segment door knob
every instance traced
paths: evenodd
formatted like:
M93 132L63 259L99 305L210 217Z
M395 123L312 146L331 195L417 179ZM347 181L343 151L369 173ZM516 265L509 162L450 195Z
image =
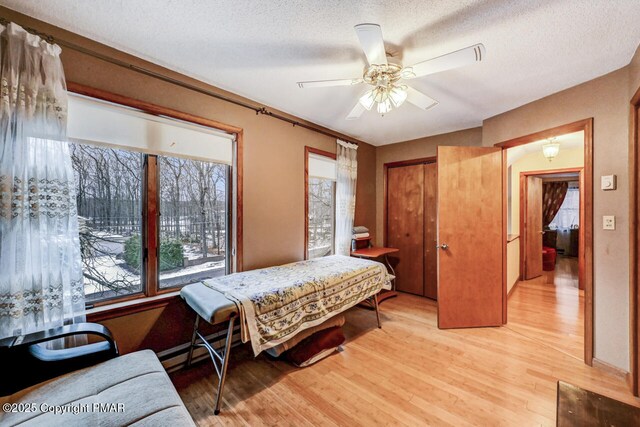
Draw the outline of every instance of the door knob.
M443 245L436 245L436 249L448 250L446 249L448 249L448 245L445 243L441 244Z
M540 231L540 234L543 235L545 234L545 231Z

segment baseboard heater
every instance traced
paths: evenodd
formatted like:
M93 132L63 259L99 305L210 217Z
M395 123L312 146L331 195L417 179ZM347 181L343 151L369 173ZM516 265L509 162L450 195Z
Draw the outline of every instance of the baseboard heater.
M166 371L173 372L181 369L185 367L187 360L190 343L183 344L160 352L157 355ZM206 337L210 343L216 343L212 346L217 350L224 348L224 339L226 336L226 329L207 336ZM194 349L192 363L197 362L204 359L209 358L209 354L205 348L201 348ZM232 340L232 348L241 345L240 330L239 326L234 329Z

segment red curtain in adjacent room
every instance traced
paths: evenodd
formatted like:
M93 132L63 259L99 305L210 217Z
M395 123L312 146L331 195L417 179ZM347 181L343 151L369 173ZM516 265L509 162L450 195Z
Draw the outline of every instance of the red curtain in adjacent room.
M568 188L568 182L545 182L543 185L543 224L545 228L547 228L558 212L566 196Z

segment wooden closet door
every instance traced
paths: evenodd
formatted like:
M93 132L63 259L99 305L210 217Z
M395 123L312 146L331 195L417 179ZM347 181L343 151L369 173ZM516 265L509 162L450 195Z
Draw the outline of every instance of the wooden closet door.
M424 165L418 165L389 168L387 174L387 246L400 249L397 255L398 263L396 269L396 289L400 291L423 295L424 281L424 230Z
M424 296L437 300L437 195L437 167L436 163L429 163L424 165Z

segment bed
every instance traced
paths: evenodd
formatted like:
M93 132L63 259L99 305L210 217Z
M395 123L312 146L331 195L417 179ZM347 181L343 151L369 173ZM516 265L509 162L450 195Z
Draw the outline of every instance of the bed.
M238 320L242 342L250 342L255 355L289 340L301 331L316 326L366 300L372 300L375 309L377 325L381 327L376 295L383 289L389 289L391 278L383 264L369 260L336 255L228 275L185 286L181 291L181 297L197 313L186 366L191 364L195 347L204 347L210 355L219 379L215 401L214 414L219 414L234 328ZM213 325L227 324L223 348L217 349L203 336L199 329L201 319Z

